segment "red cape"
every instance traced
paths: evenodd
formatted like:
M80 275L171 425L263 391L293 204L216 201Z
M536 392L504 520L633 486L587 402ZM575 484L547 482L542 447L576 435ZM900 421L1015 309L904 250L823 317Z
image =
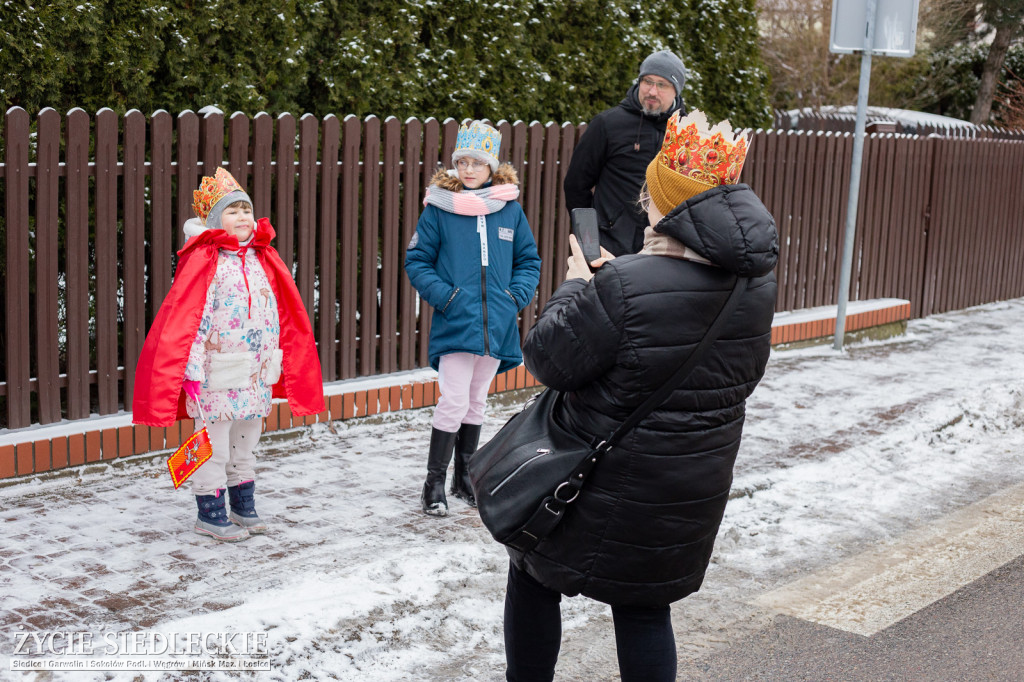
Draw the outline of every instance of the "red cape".
M208 289L216 272L218 254L221 248L237 250L239 246L236 238L219 229L205 231L189 240L178 254L179 260L171 288L160 308L149 331L137 364L133 403L133 422L156 427L171 426L175 420L187 418L182 385L191 347L199 328ZM293 414L300 416L320 413L325 409L321 368L310 321L290 272L270 243L276 234L268 219L262 217L258 222L249 248L254 250L268 278L277 301L280 325L280 346L283 352L282 376L273 387L273 397L287 399Z

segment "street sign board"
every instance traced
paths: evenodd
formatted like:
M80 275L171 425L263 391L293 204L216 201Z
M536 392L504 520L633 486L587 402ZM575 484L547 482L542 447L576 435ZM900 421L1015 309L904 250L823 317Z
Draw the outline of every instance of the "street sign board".
M912 57L915 50L919 0L877 0L873 50L870 54L897 57ZM866 0L833 0L830 40L830 51L834 53L861 53L865 50L866 28Z

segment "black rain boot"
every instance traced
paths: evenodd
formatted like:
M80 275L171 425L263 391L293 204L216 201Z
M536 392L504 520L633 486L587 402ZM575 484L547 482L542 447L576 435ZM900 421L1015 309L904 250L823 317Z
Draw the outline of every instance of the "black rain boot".
M478 445L481 431L481 425L461 424L455 444L455 461L454 472L450 492L456 497L463 500L472 507L476 507L476 502L468 470L468 463L471 456L476 450Z
M449 511L444 489L447 469L452 457L457 432L446 432L432 427L428 456L427 476L421 497L421 505L424 512L429 515L440 516L446 516Z

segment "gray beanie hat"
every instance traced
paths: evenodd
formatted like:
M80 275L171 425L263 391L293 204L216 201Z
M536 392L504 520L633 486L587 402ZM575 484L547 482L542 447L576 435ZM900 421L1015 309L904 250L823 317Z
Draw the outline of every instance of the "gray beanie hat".
M238 201L244 201L253 207L253 202L247 193L241 190L237 190L229 193L222 197L212 208L206 218L205 223L207 229L222 229L221 218L223 211L230 205Z
M686 70L682 61L672 52L667 49L654 53L647 57L642 63L639 74L640 78L649 74L664 78L674 85L677 97L681 94L686 78Z

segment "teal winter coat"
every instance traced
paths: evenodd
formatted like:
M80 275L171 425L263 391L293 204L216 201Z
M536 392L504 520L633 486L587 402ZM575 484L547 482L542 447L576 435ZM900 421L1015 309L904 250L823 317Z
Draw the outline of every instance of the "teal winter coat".
M404 267L412 285L434 309L428 349L430 364L436 371L441 355L459 352L494 357L500 361L499 374L522 364L521 342L517 322L518 312L531 302L539 280L540 262L534 238L521 205L516 201L508 201L500 210L485 216L458 215L428 204L419 218L414 236L407 248ZM462 190L461 182L440 170L431 182L448 189ZM516 182L515 170L503 164L494 175L494 183Z

